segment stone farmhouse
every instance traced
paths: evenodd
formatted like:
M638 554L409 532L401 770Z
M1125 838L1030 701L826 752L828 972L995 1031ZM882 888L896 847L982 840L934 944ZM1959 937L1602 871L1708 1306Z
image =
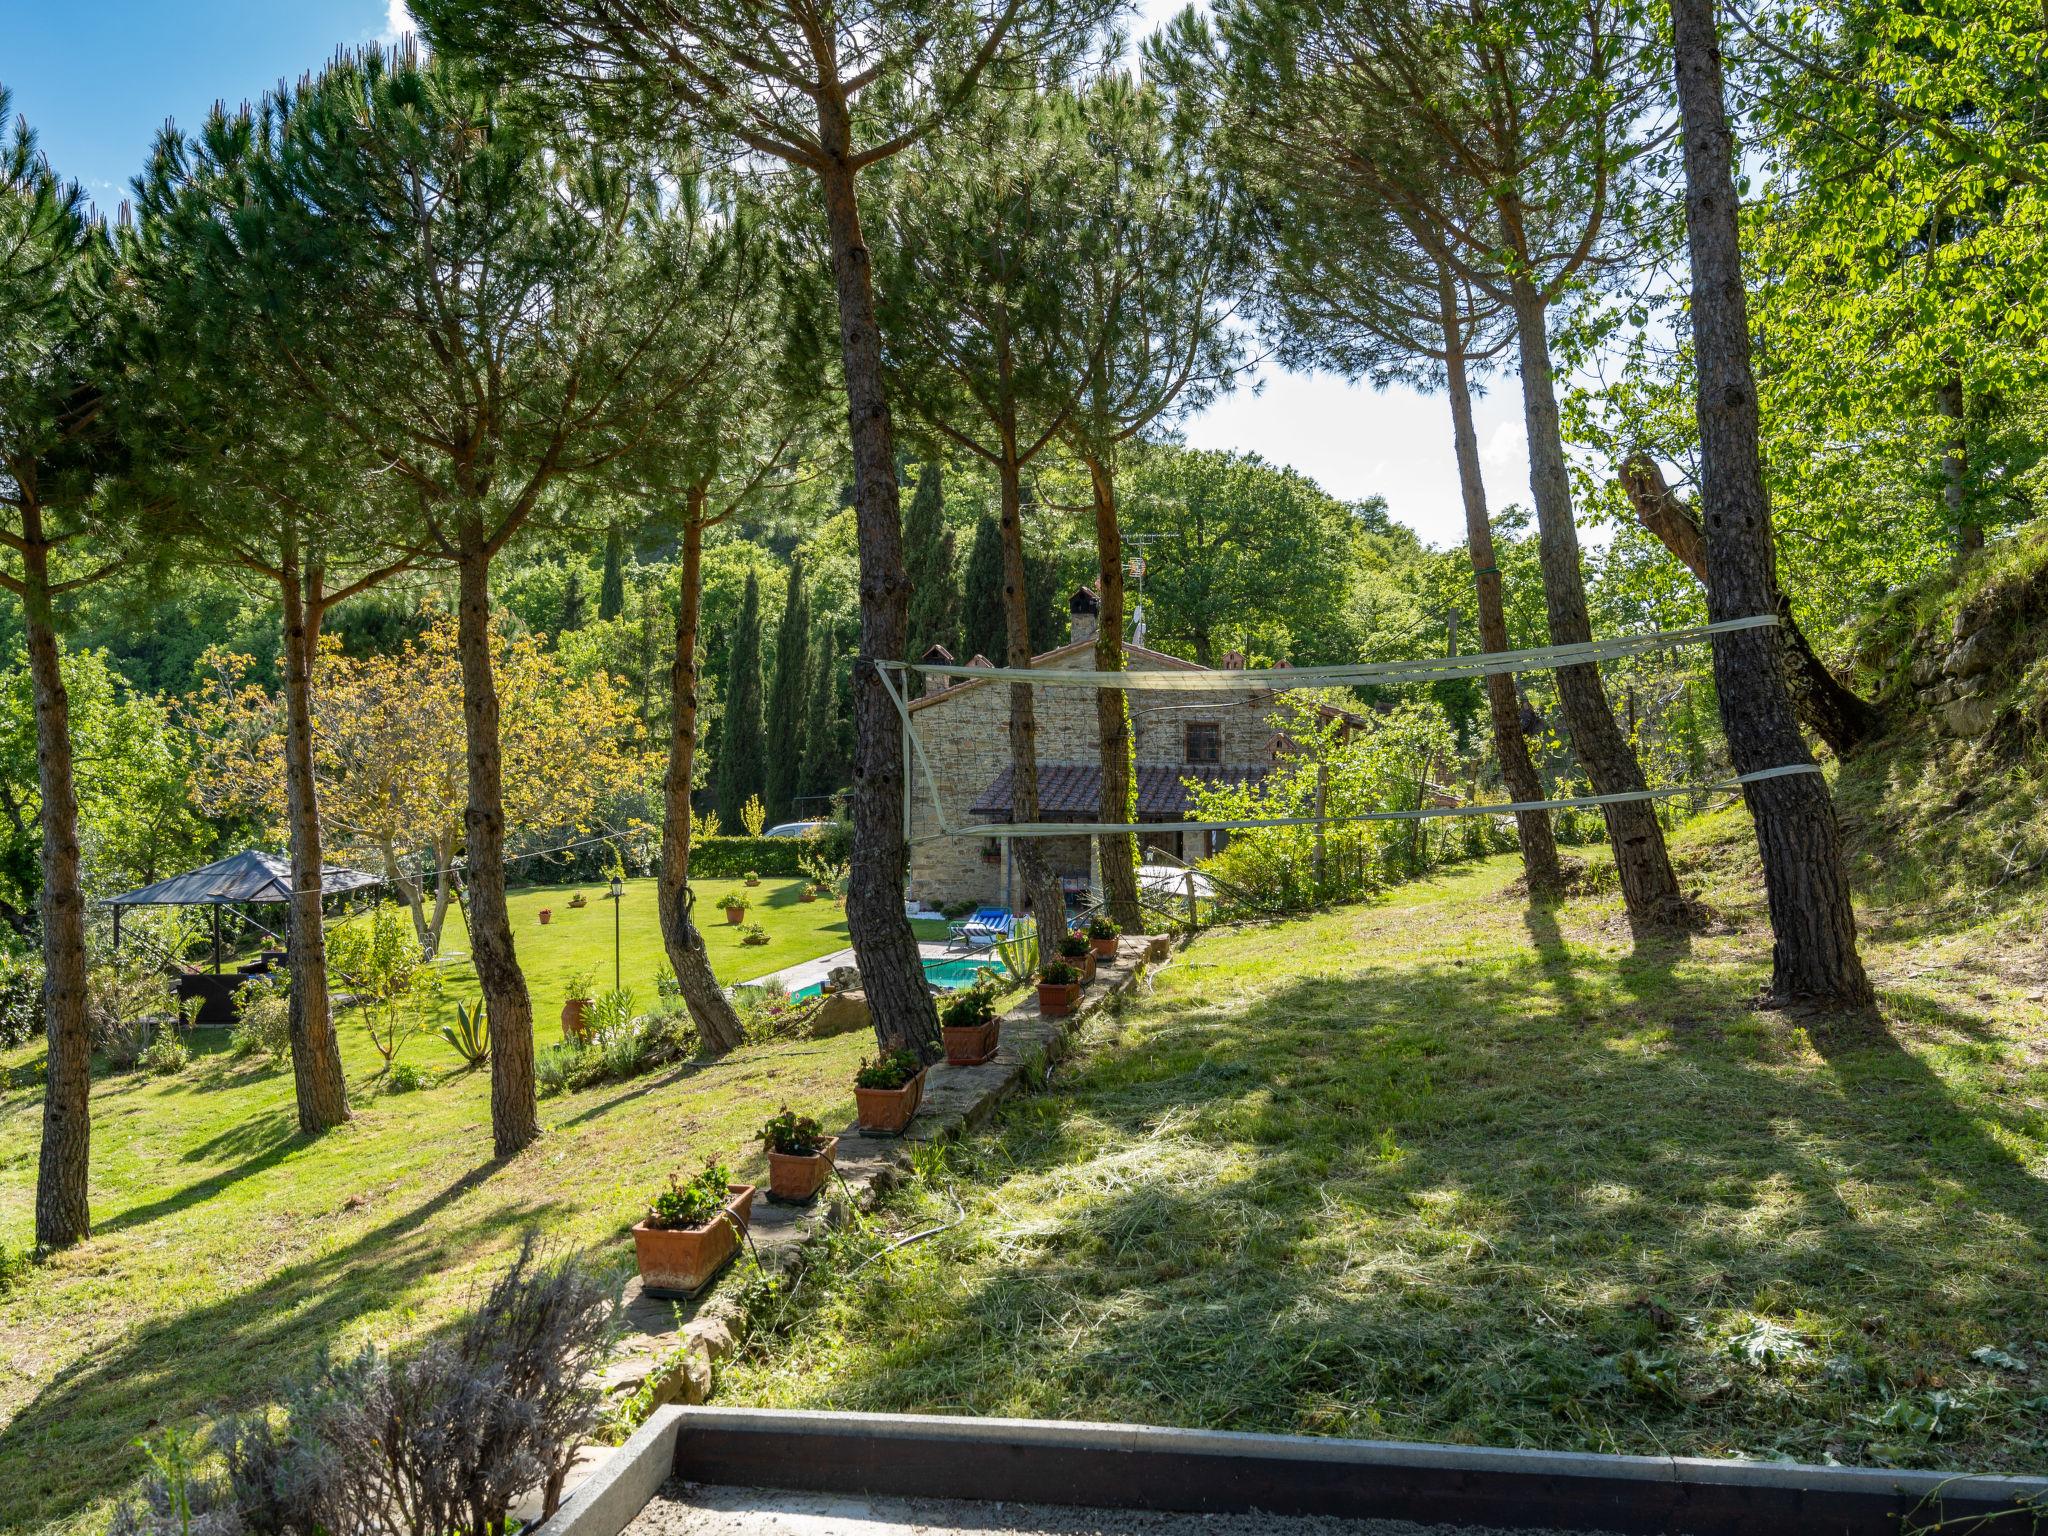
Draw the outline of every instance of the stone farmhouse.
M1277 727L1278 697L1269 689L1250 685L1240 694L1132 687L1127 698L1133 733L1139 822L1152 823L1188 819L1191 807L1186 780L1239 784L1263 778L1287 743ZM933 677L909 706L948 827L1011 821L1012 768L1009 743L1011 685L998 681ZM1009 839L930 835L937 831L930 786L921 764L913 768L909 897L933 906L967 903L1022 909L1022 888ZM1036 691L1040 819L1054 823L1100 820L1099 738L1094 690L1082 687L1046 687ZM1083 586L1070 599L1070 641L1031 660L1038 669L1092 670L1099 602L1093 590ZM1092 838L1043 838L1040 845L1071 894L1091 887ZM1144 844L1191 863L1217 849L1227 832L1143 833ZM1196 662L1126 642L1126 666L1133 671L1209 671ZM951 655L937 647L924 661L951 663ZM1233 653L1224 666L1243 667L1244 659ZM994 665L978 655L968 665Z

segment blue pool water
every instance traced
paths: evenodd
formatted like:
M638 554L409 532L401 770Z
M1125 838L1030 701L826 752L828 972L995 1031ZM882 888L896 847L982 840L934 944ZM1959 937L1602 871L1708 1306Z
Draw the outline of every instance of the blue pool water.
M1001 970L1001 960L968 958L925 959L923 966L927 980L943 990L954 990L970 986L983 971ZM802 1001L822 995L822 983L814 983L791 993L791 1001Z

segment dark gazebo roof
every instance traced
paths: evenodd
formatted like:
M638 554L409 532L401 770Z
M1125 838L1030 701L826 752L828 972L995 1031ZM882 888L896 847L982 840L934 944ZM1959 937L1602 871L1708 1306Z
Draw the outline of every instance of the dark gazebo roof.
M137 890L106 899L107 906L274 904L288 901L291 891L290 869L286 859L252 849ZM330 867L323 871L322 890L326 896L382 883L377 876L350 869Z

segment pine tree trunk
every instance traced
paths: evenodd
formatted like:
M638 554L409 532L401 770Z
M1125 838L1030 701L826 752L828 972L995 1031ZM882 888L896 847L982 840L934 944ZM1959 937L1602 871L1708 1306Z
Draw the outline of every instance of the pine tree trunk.
M1029 606L1021 518L1021 489L1018 466L1009 458L999 467L1000 529L1002 539L1007 667L1028 669L1033 655L1029 630ZM1034 689L1030 683L1012 683L1009 731L1012 762L1011 822L1029 824L1041 820L1038 791L1037 734ZM1048 953L1066 927L1064 894L1038 840L1028 838L1012 839L1013 855L1037 925L1042 953Z
M909 1046L930 1060L942 1053L937 1016L905 905L909 853L903 822L905 785L902 723L880 680L876 662L902 658L907 638L909 589L904 563L892 428L884 387L869 254L860 228L854 174L847 161L850 130L844 103L824 98L819 107L821 140L833 154L821 178L832 252L855 478L856 537L860 576L860 647L854 671L853 698L856 737L851 806L854 832L847 919L879 1044L885 1051Z
M702 593L701 568L705 495L701 486L690 489L683 534L683 553L675 649L670 671L671 724L668 767L664 781L664 821L657 892L664 947L701 1041L713 1054L723 1054L744 1042L742 1023L714 976L704 940L692 919L693 898L688 885L692 822L691 796L699 705L696 652Z
M1592 638L1547 340L1547 305L1525 277L1514 284L1514 304L1531 472L1550 639L1556 645L1583 643ZM1650 801L1635 801L1602 807L1632 931L1643 934L1685 925L1690 914L1671 866L1662 830ZM1598 794L1634 793L1647 787L1633 748L1616 723L1595 664L1558 667L1554 676L1574 751Z
M291 893L287 909L289 973L289 1033L298 1123L302 1134L314 1135L347 1121L350 1116L340 1050L329 1003L322 903L324 860L313 755L312 690L320 621L318 571L302 571L296 551L288 548L281 579L284 622L285 766Z
M1712 0L1671 0L1677 90L1683 133L1693 330L1710 616L1717 622L1771 612L1776 588L1771 514L1763 476L1733 173L1735 149L1726 118L1719 39ZM1852 1008L1870 1004L1873 995L1858 956L1851 895L1832 801L1822 777L1809 772L1745 786L1761 858L1774 937L1772 999L1781 1004ZM1712 650L1723 725L1732 760L1741 773L1810 762L1783 680L1777 628L1719 635Z
M540 1134L534 1073L533 1017L528 989L517 959L506 896L505 841L499 699L494 675L489 588L489 555L479 526L466 530L459 560L458 648L461 662L466 733L467 801L464 820L469 894L467 909L472 958L486 1005L492 1079L491 1099L494 1151L498 1157L512 1156Z
M1452 275L1440 268L1440 303L1456 459L1468 534L1468 552L1473 569L1482 651L1496 653L1509 650L1502 591L1479 456L1463 344L1463 332ZM1515 801L1539 801L1546 798L1522 729L1519 697L1511 675L1493 674L1484 679L1495 748L1507 790ZM1565 885L1548 811L1522 811L1515 816L1519 846L1529 894L1544 897L1561 895Z
M1123 672L1126 664L1123 642L1125 614L1124 564L1113 468L1100 458L1089 458L1098 562L1099 616L1094 648L1094 668L1103 672ZM1101 788L1099 817L1108 823L1135 819L1131 728L1126 690L1104 688L1096 691ZM1097 840L1108 915L1127 933L1140 933L1144 927L1136 873L1138 854L1135 834L1112 834Z
M1840 757L1850 754L1882 729L1882 712L1837 680L1811 647L1781 586L1775 588L1773 603L1780 620L1782 643L1778 649L1788 689L1800 719ZM1621 482L1641 523L1706 587L1708 583L1705 537L1693 513L1665 481L1660 467L1646 455L1636 454L1621 465Z
M77 803L69 729L68 696L62 675L48 572L48 549L32 488L24 486L23 524L24 620L36 719L38 778L42 805L41 910L45 975L43 996L47 1043L44 1110L35 1204L36 1243L40 1249L62 1248L89 1236L91 1041L86 1012L87 969Z

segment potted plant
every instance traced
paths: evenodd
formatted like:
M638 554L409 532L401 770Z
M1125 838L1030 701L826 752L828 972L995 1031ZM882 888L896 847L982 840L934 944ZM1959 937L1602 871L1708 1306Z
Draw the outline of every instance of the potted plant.
M1062 935L1057 946L1059 958L1076 969L1083 984L1093 981L1096 969L1096 955L1088 937L1078 932L1069 932Z
M1079 972L1066 961L1056 960L1041 967L1038 986L1038 999L1042 1016L1054 1018L1066 1016L1078 1005L1081 989Z
M916 1052L906 1049L895 1051L872 1063L864 1059L857 1073L855 1091L858 1124L864 1133L900 1136L921 1104L926 1067Z
M565 999L560 1014L563 1038L567 1043L580 1046L588 1043L590 1031L586 1015L594 994L595 985L594 976L586 971L571 973L565 989Z
M552 916L552 910L549 908L541 908L538 912L538 921L541 926L547 926L551 924Z
M585 908L588 904L588 897L584 894L579 892L572 895L568 904L570 908L579 910Z
M739 1242L749 1223L755 1185L732 1183L725 1167L712 1160L700 1174L682 1182L671 1176L669 1184L651 1203L647 1216L632 1228L644 1294L656 1297L687 1298L698 1294L737 1253Z
M987 839L981 850L981 859L984 864L993 866L1001 863L1002 855L999 842L995 839Z
M767 945L770 941L770 935L762 924L756 923L744 926L741 941L743 945L750 946Z
M728 925L737 926L742 923L751 904L751 899L742 891L735 890L727 893L720 899Z
M939 1009L948 1065L971 1066L987 1061L995 1054L1000 1041L1001 1019L996 1013L994 988L978 983L947 998Z
M770 1165L770 1199L785 1203L804 1203L814 1198L831 1173L837 1137L825 1135L815 1118L795 1114L786 1107L764 1125L761 1132Z
M807 882L800 891L800 901L804 903L814 903L820 893L819 887L814 883Z
M749 869L745 873L745 885L749 888L756 888L760 883L760 877L757 871Z
M1121 933L1119 926L1105 914L1099 912L1090 918L1086 926L1086 934L1095 955L1100 959L1115 961L1118 955L1118 943Z

